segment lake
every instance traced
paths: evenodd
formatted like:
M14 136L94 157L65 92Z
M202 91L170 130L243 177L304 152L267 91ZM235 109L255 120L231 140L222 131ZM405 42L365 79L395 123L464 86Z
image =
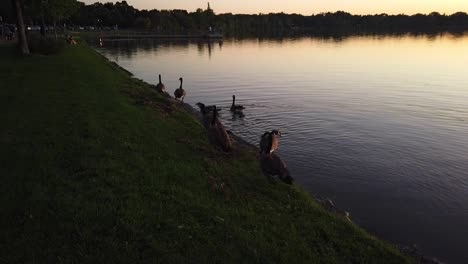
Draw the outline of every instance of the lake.
M278 153L288 165L298 185L315 196L328 197L341 209L350 211L352 220L377 236L398 244L415 245L425 254L450 263L468 263L468 35L438 34L440 35L360 36L339 38L235 39L210 42L178 40L163 41L153 40L106 42L98 51L147 82L156 84L160 72L170 95L179 85L178 78L182 76L187 94L185 101L194 106L198 102L222 106L221 119L228 128L248 141L257 145L262 132L280 129L282 136ZM246 107L244 118L232 116L228 110L234 93L238 103Z

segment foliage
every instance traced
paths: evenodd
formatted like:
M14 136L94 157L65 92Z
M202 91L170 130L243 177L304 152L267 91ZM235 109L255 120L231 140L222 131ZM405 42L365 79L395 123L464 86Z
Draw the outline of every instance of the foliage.
M2 17L3 21L3 22L12 23L14 22L15 16L13 9L12 2L11 0L3 0L5 1L0 1L0 16Z
M57 20L62 20L71 16L78 10L79 6L77 1L75 0L47 0L45 3L46 14L48 13L50 17L54 18Z
M19 0L24 8L24 14L26 23L30 25L36 25L40 24L42 19L44 19L49 22L49 25L53 23L54 21L57 22L63 21L67 19L79 10L80 2L73 0ZM11 23L13 23L15 19L11 5L8 0L0 2L0 15L4 15L6 19L5 20Z
M277 13L248 15L222 14L217 14L209 7L204 10L200 8L193 12L188 12L184 10L138 10L124 1L113 3L97 3L89 5L73 0L22 0L27 6L36 8L29 8L27 14L27 24L40 24L41 14L44 13L49 24L54 20L77 26L113 27L118 24L119 28L147 30L162 32L206 31L210 26L227 34L244 35L292 34L299 33L324 34L386 33L417 32L458 31L468 30L468 14L461 12L449 15L434 12L426 15L421 14L409 15L400 14L396 15L379 14L373 15L354 15L341 11L333 13L323 13L306 16L307 15ZM11 13L8 1L2 1L0 15L11 21Z
M212 146L202 125L180 106L153 92L147 84L131 78L86 46L69 46L58 55L17 58L8 47L0 47L0 114L1 121L0 137L2 144L0 151L2 183L0 187L0 236L1 260L6 263L275 263L403 263L410 262L388 244L372 237L354 225L323 210L298 188L279 183L271 184L260 173L254 151L240 148L233 155L227 155ZM225 184L233 194L227 199L209 185L209 176Z
M385 14L367 15L354 15L341 11L333 13L323 13L307 16L303 15L278 13L247 15L221 14L216 15L210 7L204 10L198 9L194 12L188 12L184 10L138 10L129 5L125 0L114 4L110 3L103 4L97 3L90 5L81 4L80 10L70 21L76 25L97 25L96 21L100 19L104 25L110 27L118 24L120 28L135 28L163 32L207 30L210 26L230 34L245 34L256 35L302 33L328 34L349 33L387 33L410 32L430 32L452 30L450 31L468 30L468 15L461 12L449 15L434 12L427 15L418 14L412 15L389 15Z
M129 5L125 0L121 2L111 3L97 3L90 5L81 4L79 12L70 20L76 25L91 26L99 26L98 21L102 21L102 26L112 27L117 25L121 28L136 28L166 32L197 30L207 30L210 25L214 25L215 14L211 8L205 10L199 9L196 12L190 13L185 10L138 10Z

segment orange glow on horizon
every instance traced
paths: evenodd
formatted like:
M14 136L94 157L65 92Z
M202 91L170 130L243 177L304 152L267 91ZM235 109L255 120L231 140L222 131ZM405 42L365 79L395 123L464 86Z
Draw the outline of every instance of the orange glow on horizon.
M354 14L378 14L382 13L393 14L413 14L420 13L427 14L435 11L440 13L451 14L457 12L468 12L468 0L462 0L377 0L355 0L351 1L347 0L291 0L287 1L281 0L240 0L236 1L228 0L211 0L210 3L216 13L236 13L251 14L276 12L297 13L307 15L325 12L333 12L341 10ZM128 4L140 9L184 9L192 12L198 8L206 8L208 0L127 0ZM81 0L88 4L96 2L96 0ZM105 0L99 2L110 2Z

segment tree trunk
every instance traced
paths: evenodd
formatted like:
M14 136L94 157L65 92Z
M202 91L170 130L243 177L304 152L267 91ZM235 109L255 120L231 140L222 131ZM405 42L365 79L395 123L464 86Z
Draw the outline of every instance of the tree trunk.
M54 29L55 38L57 41L58 36L57 35L57 31L56 20L54 17L53 21Z
M18 36L18 43L21 53L25 55L30 54L30 53L26 36L26 30L23 18L21 5L20 0L12 0L14 9L15 9L17 18Z

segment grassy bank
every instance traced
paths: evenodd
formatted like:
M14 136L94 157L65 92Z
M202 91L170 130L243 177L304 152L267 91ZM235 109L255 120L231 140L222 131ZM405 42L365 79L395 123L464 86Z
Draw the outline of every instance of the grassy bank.
M325 211L300 190L280 183L271 184L261 175L253 150L237 149L235 155L226 155L210 145L205 131L195 118L179 106L152 92L146 84L133 79L84 45L69 47L59 55L21 58L14 55L12 47L0 47L0 108L1 124L0 173L2 181L0 192L0 263L166 263L181 262L204 263L243 263L247 262L270 263L403 263L410 262L388 244L374 238L350 223ZM212 190L208 180L215 177L218 184L225 183L228 190L223 193Z

